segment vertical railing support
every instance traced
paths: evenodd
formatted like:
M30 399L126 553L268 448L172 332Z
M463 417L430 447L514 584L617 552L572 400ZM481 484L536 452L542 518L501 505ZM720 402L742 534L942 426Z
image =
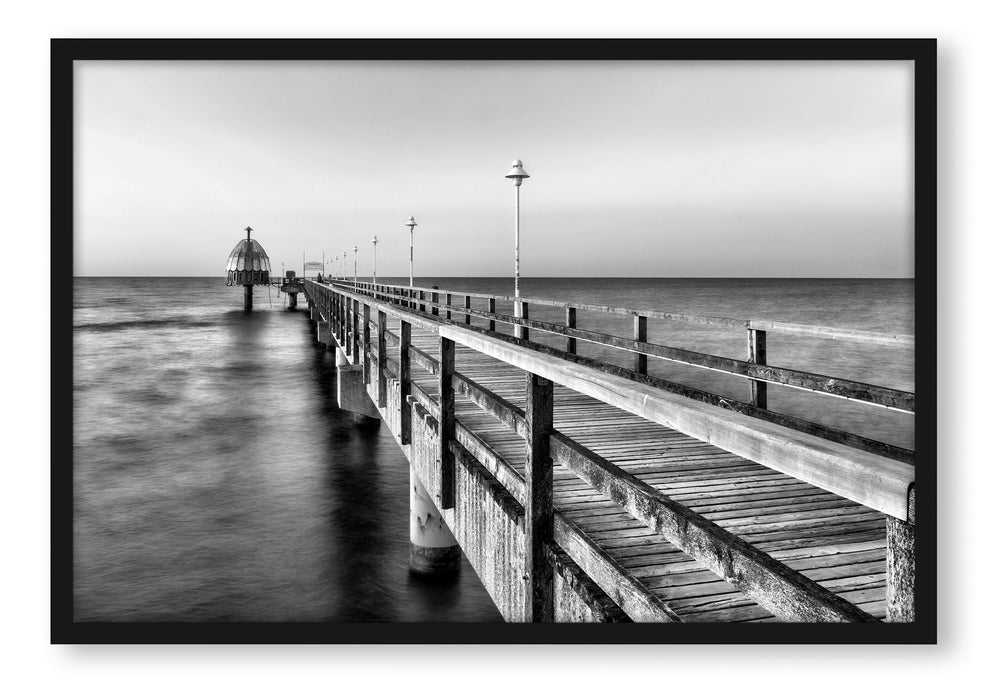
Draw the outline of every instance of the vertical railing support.
M436 306L439 300L438 292L431 292L431 314L434 316L438 316L439 311L437 306Z
M529 316L529 302L520 302L521 310L520 318L528 320ZM518 337L528 341L530 328L525 326L519 326L519 330Z
M401 418L400 423L400 444L405 445L411 442L411 407L407 398L411 392L411 370L410 359L411 323L401 319L400 324L399 358L400 368L399 378L400 386L400 393L399 397Z
M524 505L526 526L526 550L525 565L526 587L525 620L533 622L553 622L553 571L546 553L546 547L552 541L553 523L553 466L550 451L550 435L553 429L553 383L547 379L527 372L526 403L526 419L528 430L528 443L526 469L526 501Z
M418 294L419 300L420 302L419 307L419 311L425 313L426 311L426 306L425 302L426 298L426 294L424 290L420 290Z
M352 356L353 350L353 322L350 311L351 307L350 300L342 295L341 299L343 308L342 313L345 325L343 342L345 355Z
M647 317L639 315L634 315L634 340L641 342L647 342ZM634 371L641 374L647 374L648 370L647 355L638 353L635 358L635 362Z
M576 308L572 307L566 307L565 323L567 328L576 328ZM577 339L572 337L566 337L566 352L573 354L576 354L577 350Z
M494 314L496 306L495 299L490 297L488 300L487 309L489 314ZM496 329L496 321L489 319L488 327L490 331L494 332Z
M353 331L353 339L352 343L353 357L353 364L361 364L363 336L360 333L360 304L359 300L355 298L352 305Z
M370 314L371 312L369 304L363 304L363 324L362 329L363 349L363 378L366 385L371 383L371 371L370 350L371 346L370 327Z
M439 405L440 412L439 429L439 437L441 461L440 466L440 509L454 508L455 502L454 475L454 457L451 445L454 438L455 424L455 395L453 387L453 377L455 369L455 344L453 340L441 337L440 341Z
M469 312L471 305L471 297L468 295L464 295L464 305L465 311L464 318L464 322L467 326L471 324L471 316Z
M452 304L452 295L448 292L445 297L445 303L447 307L445 317L449 320L451 319L452 315L451 309L449 308Z
M887 533L887 622L913 622L915 618L915 559L914 488L909 491L908 512L908 520L904 521L888 515L886 519Z
M767 346L766 331L749 328L748 333L748 361L755 364L765 365L767 361ZM763 409L767 409L767 382L753 379L750 381L751 395L751 404Z
M387 385L386 380L387 358L387 344L386 340L387 318L385 311L378 310L377 335L377 370L378 392L377 403L379 408L385 408L387 401Z

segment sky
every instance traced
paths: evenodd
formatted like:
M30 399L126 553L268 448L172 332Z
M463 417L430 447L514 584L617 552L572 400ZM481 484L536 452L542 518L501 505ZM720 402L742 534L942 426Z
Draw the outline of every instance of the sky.
M684 61L440 62L142 62L78 62L75 67L75 275L223 276L227 257L249 225L270 256L274 272L302 269L303 259L329 261L345 252L351 275L356 245L359 277L372 275L372 236L377 236L377 275L407 277L409 262L408 216L415 216L414 265L416 276L512 276L514 259L515 191L506 175L517 157L530 175L520 190L521 277L913 277L913 70L909 62L688 62Z

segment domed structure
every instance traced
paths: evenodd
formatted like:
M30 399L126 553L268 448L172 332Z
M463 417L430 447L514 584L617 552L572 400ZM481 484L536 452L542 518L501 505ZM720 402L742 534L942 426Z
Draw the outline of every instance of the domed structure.
M269 257L263 248L257 241L250 238L251 228L247 226L247 238L241 240L234 248L228 258L226 269L227 277L226 286L265 284L269 284L270 268Z

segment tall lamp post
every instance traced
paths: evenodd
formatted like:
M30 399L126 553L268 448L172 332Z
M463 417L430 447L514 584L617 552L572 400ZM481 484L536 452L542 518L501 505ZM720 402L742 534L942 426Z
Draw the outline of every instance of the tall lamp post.
M378 240L376 235L372 237L373 249L373 285L377 285L376 267L377 265L377 244Z
M354 278L355 290L357 285L357 262L356 258L358 250L358 246L357 248L356 244L353 248L354 256Z
M409 227L410 234L410 252L409 275L409 286L414 287L413 272L413 234L414 228L418 225L413 216L410 216L405 225Z
M519 281L520 277L519 255L520 227L520 201L519 197L520 187L523 179L530 177L523 168L522 160L513 160L510 172L504 177L514 180L515 191L515 278L514 295L515 299L514 306L514 314L517 318L521 316L521 309ZM522 326L514 325L514 337L522 337L523 331Z

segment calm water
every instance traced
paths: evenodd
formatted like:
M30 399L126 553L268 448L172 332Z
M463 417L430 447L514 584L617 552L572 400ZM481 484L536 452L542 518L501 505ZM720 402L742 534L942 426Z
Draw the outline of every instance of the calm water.
M285 298L258 287L253 314L243 313L241 288L227 288L219 278L81 278L74 281L74 563L76 619L87 621L494 621L501 619L467 562L459 579L441 583L408 574L408 465L388 431L356 427L350 414L336 408L332 355L316 347L303 302L296 313L283 309ZM913 333L913 281L894 280L729 280L527 279L523 295L692 313L777 320L894 332ZM789 340L770 335L768 353L772 364L812 370L909 390L913 388L912 353L823 341ZM913 447L913 418L890 411L864 409L851 402L770 388L770 404L907 447ZM745 357L744 332L652 322L649 340L736 357ZM689 368L650 361L653 373L744 399L748 385L730 377L704 378ZM503 294L511 292L511 280L423 278L420 284ZM628 335L627 321L579 312L578 325ZM581 350L629 367L630 359L580 344ZM556 320L561 310L533 309L532 316Z

